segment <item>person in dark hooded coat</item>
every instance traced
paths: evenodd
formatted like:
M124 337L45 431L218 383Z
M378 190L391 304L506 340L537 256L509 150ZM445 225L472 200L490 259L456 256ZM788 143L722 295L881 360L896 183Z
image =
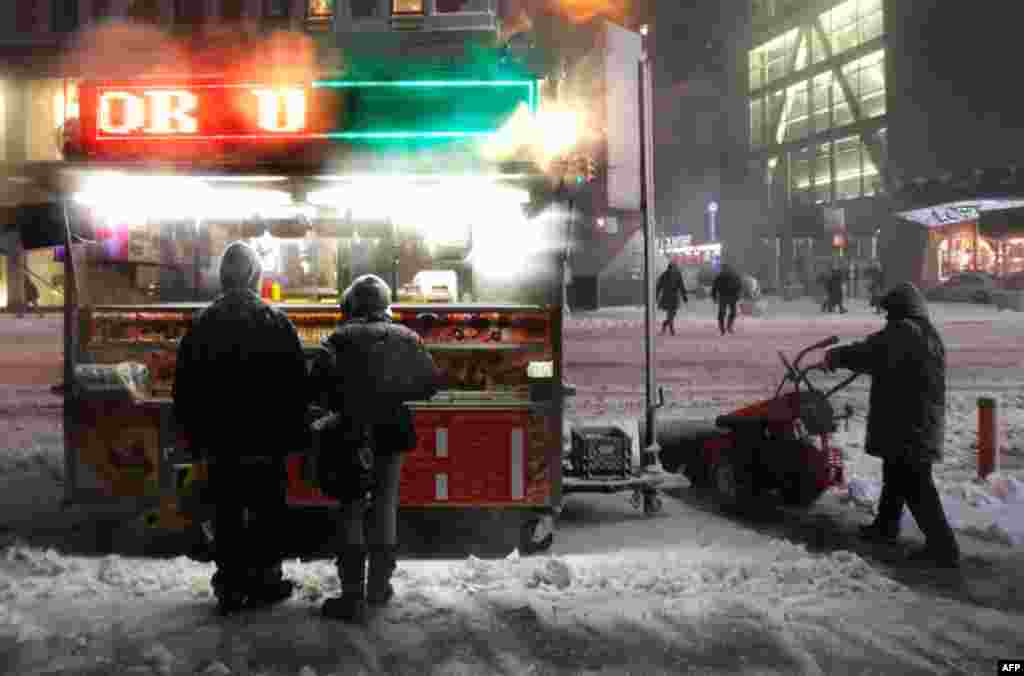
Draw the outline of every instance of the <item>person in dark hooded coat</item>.
M872 375L865 452L883 459L883 485L877 516L872 523L862 528L862 535L868 539L893 540L898 536L901 517L905 503L928 540L925 548L910 555L912 561L950 567L958 566L959 548L945 515L933 478L933 464L941 460L943 448L946 400L945 393L945 349L942 339L930 321L925 298L913 284L903 282L881 298L880 305L887 313L886 327L861 342L835 348L826 352L825 365L828 369L843 368Z
M211 582L222 614L248 607L273 604L289 597L294 585L282 577L282 535L286 501L285 454L304 445L307 377L303 349L295 327L283 312L265 304L258 295L261 273L261 262L253 249L240 241L229 245L222 258L220 272L222 294L196 316L178 348L173 397L173 415L191 444L209 464L209 489L212 497L216 571Z
M721 335L725 335L727 331L732 334L737 312L737 305L743 290L742 278L731 265L723 264L719 273L714 280L711 291L711 298L718 303L718 323Z
M341 307L347 318L325 342L325 348L313 364L310 381L314 397L329 410L340 415L339 448L325 449L322 455L321 489L339 501L339 533L336 565L341 581L342 595L325 600L322 609L323 616L354 623L363 623L368 605L387 605L394 593L390 581L396 566L397 522L402 454L418 444L412 414L405 402L429 399L437 392L441 377L417 332L391 321L388 310L392 299L388 285L376 275L362 275L343 293ZM331 463L344 464L344 455L365 447L373 451L369 506L362 486L352 491L351 480L329 481ZM405 399L386 394L386 375L370 356L375 345L386 345L390 362L383 367L409 374L409 389L419 389Z
M844 306L844 295L843 291L844 275L842 270L837 268L832 271L827 281L827 299L826 304L830 312L837 310L841 313L848 312Z
M656 297L658 301L658 307L665 310L667 314L660 331L662 336L667 328L674 337L674 320L680 306L680 299L684 303L688 303L688 297L683 276L675 261L670 260L665 271L659 275L656 284Z

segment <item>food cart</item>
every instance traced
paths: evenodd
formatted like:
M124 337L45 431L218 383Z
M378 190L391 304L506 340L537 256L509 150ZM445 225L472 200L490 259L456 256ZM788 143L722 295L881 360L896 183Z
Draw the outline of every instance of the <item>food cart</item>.
M358 274L377 273L397 291L423 270L455 270L459 298L394 304L391 316L420 334L444 376L443 389L434 399L412 403L418 444L404 462L401 483L402 508L497 509L522 519L520 548L532 552L549 546L562 498L563 401L561 304L563 216L552 204L549 180L530 166L489 163L469 153L475 133L430 129L422 137L451 143L411 145L408 129L359 127L360 113L372 119L373 95L390 88L389 106L401 105L403 91L423 90L406 82L325 80L288 86L192 78L187 81L80 82L80 154L75 160L22 167L18 180L52 199L45 224L68 279L65 331L65 436L67 501L80 506L114 505L159 529L192 529L200 515L191 499L205 472L173 421L171 398L177 347L197 311L217 295L219 254L237 238L254 244L266 270L262 296L288 314L310 355L342 318L337 295ZM296 447L288 453L288 502L298 509L332 504L315 483L307 448ZM467 82L452 91L465 106L467 89L493 90L481 120L498 104L535 106L536 80ZM345 126L338 128L330 97L345 94ZM267 397L296 396L267 384ZM383 144L358 147L366 138Z

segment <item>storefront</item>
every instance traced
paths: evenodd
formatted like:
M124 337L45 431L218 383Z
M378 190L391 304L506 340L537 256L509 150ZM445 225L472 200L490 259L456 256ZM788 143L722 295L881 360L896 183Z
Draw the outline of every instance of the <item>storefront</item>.
M1000 277L1024 271L1024 210L1020 209L1024 201L1007 199L985 199L946 204L897 214L900 218L917 223L926 229L926 253L922 282L926 285L942 283L954 275L965 272L983 272Z

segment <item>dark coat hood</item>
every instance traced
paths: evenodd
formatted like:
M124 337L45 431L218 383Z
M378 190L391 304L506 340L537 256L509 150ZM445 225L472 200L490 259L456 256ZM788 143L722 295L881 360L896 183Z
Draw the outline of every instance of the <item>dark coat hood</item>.
M880 303L880 307L887 312L887 319L891 321L903 319L918 319L929 320L929 314L926 299L913 283L904 282L891 289L883 298Z

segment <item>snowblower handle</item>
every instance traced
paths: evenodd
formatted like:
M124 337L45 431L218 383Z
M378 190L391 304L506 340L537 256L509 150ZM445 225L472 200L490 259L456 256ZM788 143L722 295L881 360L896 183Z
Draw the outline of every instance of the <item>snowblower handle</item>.
M832 346L837 344L841 341L838 336L832 336L812 346L808 351L812 350L821 349Z

